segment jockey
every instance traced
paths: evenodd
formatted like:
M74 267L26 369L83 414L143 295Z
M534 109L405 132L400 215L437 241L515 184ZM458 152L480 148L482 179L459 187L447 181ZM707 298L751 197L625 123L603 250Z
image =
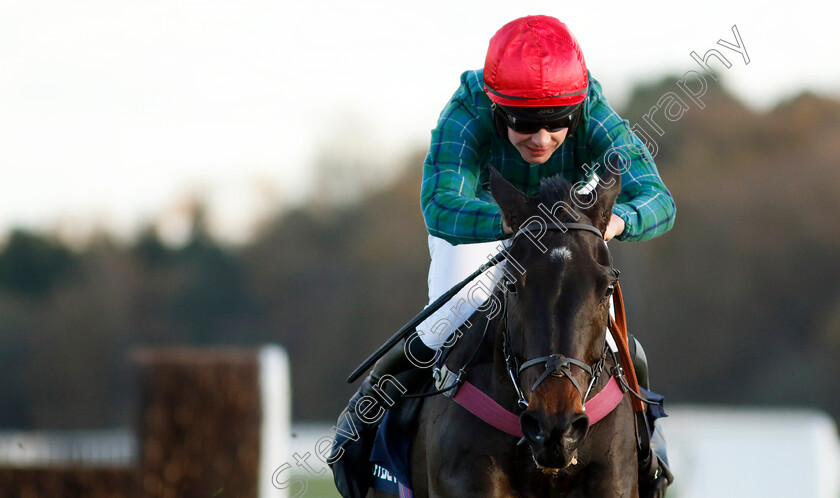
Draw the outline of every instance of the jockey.
M663 234L672 227L675 216L675 203L662 181L649 151L605 100L600 84L588 72L579 44L564 23L547 16L529 16L512 21L501 28L490 41L483 70L472 70L461 74L461 84L440 115L424 165L421 193L421 206L428 232L431 261L428 280L430 304L502 249L512 233L488 190L491 165L516 187L530 196L538 191L541 179L560 174L574 184L585 185L614 154L622 156L621 190L603 238L641 242ZM361 455L364 462L371 443L363 442L365 434L377 423L364 423L355 410L359 400L374 393L380 380L388 374L415 385L430 376L417 366L419 358L428 359L480 305L473 299L463 299L457 308L445 305L417 328L420 340L410 340L406 348L395 348L379 361L338 420L333 457L348 451L353 459ZM366 465L352 469L335 467L337 485L344 496L356 496L365 492L341 483L348 473L365 472ZM638 384L648 387L644 354L637 340L630 348L636 350ZM497 265L480 277L486 289L492 289L503 273ZM361 440L350 440L341 433L361 433ZM470 289L469 285L451 301L458 302ZM663 439L656 450L665 462ZM663 478L650 486L664 491ZM661 440L657 430L653 441Z

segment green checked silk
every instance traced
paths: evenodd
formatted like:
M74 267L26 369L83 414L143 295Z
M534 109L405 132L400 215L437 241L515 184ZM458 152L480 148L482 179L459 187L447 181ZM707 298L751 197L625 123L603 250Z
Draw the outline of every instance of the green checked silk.
M627 241L646 240L665 233L673 226L676 209L673 199L660 177L652 157L639 139L632 133L628 122L620 118L607 102L597 81L591 77L580 126L574 136L566 139L545 164L528 164L506 137L499 136L495 131L490 101L483 89L483 70L475 70L462 73L460 86L440 115L424 165L421 193L421 205L427 229L431 235L442 238L453 244L486 242L504 238L501 211L489 192L489 167L493 165L510 183L531 196L538 191L540 179L560 174L572 183L588 181L590 174L584 166L596 173L604 171L605 158L618 152L625 158L621 166L622 189L613 211L625 221L625 230L617 239Z

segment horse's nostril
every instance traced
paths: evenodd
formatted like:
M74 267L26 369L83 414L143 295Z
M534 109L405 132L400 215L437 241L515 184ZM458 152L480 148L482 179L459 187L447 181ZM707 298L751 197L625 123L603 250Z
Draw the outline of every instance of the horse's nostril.
M589 417L584 414L578 414L573 417L564 437L567 443L572 444L578 443L584 439L588 430L589 424Z
M540 426L538 418L534 413L525 410L520 417L520 423L523 435L529 440L534 441L541 441L545 439L545 437Z
M526 411L520 415L520 424L524 437L533 443L548 444L557 444L567 447L572 447L577 445L583 440L587 433L589 425L589 417L584 414L574 414L570 416L565 424L559 420L551 423L542 418L540 412Z

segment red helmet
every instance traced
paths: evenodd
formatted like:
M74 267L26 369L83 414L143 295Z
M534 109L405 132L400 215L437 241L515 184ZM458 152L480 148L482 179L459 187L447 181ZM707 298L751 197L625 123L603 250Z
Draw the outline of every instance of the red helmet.
M550 107L575 105L585 100L588 84L588 75L584 58L578 42L564 23L550 16L527 16L515 20L505 25L491 38L484 66L485 91L491 100L498 105L518 107Z

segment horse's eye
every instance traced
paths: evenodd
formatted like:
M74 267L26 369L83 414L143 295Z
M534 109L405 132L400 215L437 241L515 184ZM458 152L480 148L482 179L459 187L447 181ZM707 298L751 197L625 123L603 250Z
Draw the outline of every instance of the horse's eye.
M607 288L605 294L605 299L606 299L610 298L613 294L615 290L615 283L611 283Z

